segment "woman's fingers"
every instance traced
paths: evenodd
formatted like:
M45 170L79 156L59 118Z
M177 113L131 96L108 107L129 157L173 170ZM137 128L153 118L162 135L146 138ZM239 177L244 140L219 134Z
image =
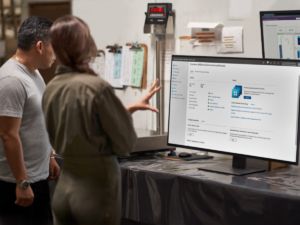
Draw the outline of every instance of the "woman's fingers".
M149 100L156 92L158 92L162 87L162 85L160 85L160 86L154 89L150 94Z
M159 79L157 78L152 86L152 90L155 88L159 81Z
M149 92L152 92L158 83L159 81L158 77L153 84L151 86L149 90Z
M148 110L150 110L154 112L159 113L159 110L156 108L150 106L149 105Z
M140 110L150 110L154 112L159 113L159 110L156 108L152 107L149 105L149 101L153 96L155 93L159 91L162 87L161 85L157 87L155 86L158 84L159 80L157 78L153 85L152 84L148 92L142 99L138 101L140 103L138 103Z

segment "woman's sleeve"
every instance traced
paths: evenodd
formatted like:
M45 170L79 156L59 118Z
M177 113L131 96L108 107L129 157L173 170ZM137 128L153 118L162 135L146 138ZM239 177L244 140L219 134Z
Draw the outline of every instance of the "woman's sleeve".
M97 96L97 101L99 116L100 121L103 129L110 139L113 152L119 156L122 156L126 154L131 152L135 146L137 138L136 134L133 127L132 118L129 112L126 110L121 102L114 93L114 91L112 87L109 86L104 89L102 93Z

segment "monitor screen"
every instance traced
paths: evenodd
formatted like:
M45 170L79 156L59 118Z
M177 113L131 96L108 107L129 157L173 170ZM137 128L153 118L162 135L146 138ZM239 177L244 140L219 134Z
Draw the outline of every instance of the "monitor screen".
M269 12L260 12L260 13L262 44L263 58L291 59L300 60L300 11L271 11Z
M173 55L172 60L169 114L168 141L169 145L200 150L269 160L293 164L298 164L299 91L300 62L293 60L280 60L216 57L185 56Z

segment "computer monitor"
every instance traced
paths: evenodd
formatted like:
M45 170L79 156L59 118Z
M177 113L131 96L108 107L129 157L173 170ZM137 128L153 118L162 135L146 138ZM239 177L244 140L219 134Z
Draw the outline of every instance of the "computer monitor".
M169 109L168 140L169 145L185 148L231 155L242 157L248 157L283 163L298 165L299 129L299 92L300 62L293 60L262 59L246 58L212 57L173 55L172 60Z
M262 52L263 58L267 58L288 59L300 60L300 10L295 11L264 11L260 12L261 33L262 43Z

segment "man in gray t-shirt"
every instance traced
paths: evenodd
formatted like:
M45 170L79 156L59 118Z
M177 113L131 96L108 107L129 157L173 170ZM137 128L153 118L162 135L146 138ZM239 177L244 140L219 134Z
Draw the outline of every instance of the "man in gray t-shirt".
M49 175L49 166L51 150L52 149L49 141L45 126L44 118L41 106L42 97L46 86L38 70L37 69L33 75L24 65L10 58L0 70L0 117L6 116L9 117L21 118L19 134L22 147L24 160L29 182L33 183L38 181L47 179ZM6 159L2 141L0 138L0 180L13 183L17 182Z
M37 224L42 225L52 223L48 179L56 179L59 174L59 167L54 159L53 154L46 130L41 104L45 86L43 79L37 69L42 69L49 68L55 60L55 56L49 38L49 32L52 22L40 17L32 17L25 20L21 26L18 35L18 48L16 54L3 65L0 69L0 185L1 189L0 200L0 224Z

